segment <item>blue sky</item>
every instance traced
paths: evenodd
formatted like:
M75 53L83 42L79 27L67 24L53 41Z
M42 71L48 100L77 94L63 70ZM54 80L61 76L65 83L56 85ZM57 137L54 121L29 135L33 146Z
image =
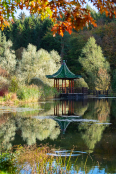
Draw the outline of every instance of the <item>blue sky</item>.
M17 14L16 12L15 15L16 19L20 14L22 12L23 12L27 15L25 16L29 16L30 15L28 10L26 10L26 8L23 10L17 10ZM87 1L87 2L93 9L97 11L93 5L91 4L93 3L88 2L88 0Z

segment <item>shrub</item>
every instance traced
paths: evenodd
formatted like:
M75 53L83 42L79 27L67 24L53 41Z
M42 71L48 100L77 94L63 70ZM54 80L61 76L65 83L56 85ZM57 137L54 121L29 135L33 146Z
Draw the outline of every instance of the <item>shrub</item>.
M33 84L38 86L39 90L39 96L42 100L43 99L54 96L56 94L58 94L57 90L50 86L44 83L41 79L37 78L33 78L32 80L31 78L30 84Z
M15 174L16 173L15 170L16 172L16 167L15 167L13 162L14 162L13 158L14 160L13 154L7 153L2 153L4 154L0 155L0 173L3 174L1 173L6 174L11 174L9 173Z
M41 98L44 99L49 97L53 97L54 95L58 95L58 91L52 87L51 87L47 85L46 84L42 90Z
M77 87L87 87L88 89L88 86L84 79L82 78L74 80L74 86Z
M38 99L38 87L36 85L24 86L24 85L20 87L21 88L17 90L17 95L18 99L23 100L27 100Z
M15 92L16 93L19 88L18 83L16 76L13 76L11 79L10 84L8 90L9 88L9 92Z
M2 76L0 76L0 90L4 88L4 87L8 87L9 83L9 81L7 80L8 79Z
M6 93L4 97L4 100L7 101L11 100L12 98L13 93Z

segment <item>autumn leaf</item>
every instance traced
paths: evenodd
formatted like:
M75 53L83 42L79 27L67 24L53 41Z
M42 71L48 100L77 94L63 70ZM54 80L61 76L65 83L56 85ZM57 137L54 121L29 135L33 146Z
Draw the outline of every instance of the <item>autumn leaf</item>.
M96 27L97 25L94 20L91 16L89 12L83 5L85 5L88 3L84 1L86 0L79 0L81 1L73 0L56 0L50 0L52 1L44 0L15 0L9 1L3 0L1 1L0 12L0 19L1 27L3 30L6 25L7 27L7 23L2 22L7 20L8 21L13 15L14 17L15 12L18 8L22 10L25 6L26 8L26 9L30 11L31 14L38 14L42 17L40 18L43 19L47 17L51 18L52 20L55 24L53 25L58 28L57 29L53 27L52 31L54 35L57 31L62 37L65 31L67 31L71 34L73 28L77 30L77 31L81 29L89 23ZM102 0L104 1L98 0L88 0L93 3L93 7L94 5L100 13L101 13L105 12L106 16L108 16L111 18L116 15L116 8L114 4L116 0ZM59 16L61 21L58 20ZM58 26L55 25L58 24Z

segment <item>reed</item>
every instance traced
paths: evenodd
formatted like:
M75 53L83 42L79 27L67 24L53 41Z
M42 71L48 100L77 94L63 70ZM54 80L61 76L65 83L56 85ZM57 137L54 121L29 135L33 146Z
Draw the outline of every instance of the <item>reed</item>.
M14 174L28 173L28 172L32 174L67 174L71 173L72 168L71 157L72 159L71 155L73 151L72 150L69 157L67 157L67 155L63 157L59 155L55 157L56 156L50 155L53 151L46 145L47 146L42 146L38 147L35 145L33 146L23 146L25 147L20 146L16 146L15 148L15 152L7 154L8 155L7 158L9 160L6 160L6 156L4 156L4 162L6 161L3 166L4 166L1 170L1 172L5 172L3 174ZM76 164L74 167L73 165L73 171L75 170L78 174L79 170L79 169ZM77 161L78 156L75 160L75 165ZM3 159L3 155L2 154L1 159ZM9 164L9 168L8 166L7 164ZM1 167L1 162L0 165Z

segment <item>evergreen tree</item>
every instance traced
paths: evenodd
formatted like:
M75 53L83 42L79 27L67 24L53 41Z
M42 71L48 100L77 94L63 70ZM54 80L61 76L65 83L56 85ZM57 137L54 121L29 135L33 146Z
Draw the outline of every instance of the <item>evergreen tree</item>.
M98 73L99 69L105 69L108 73L110 69L109 63L105 60L105 59L102 52L101 47L97 45L95 40L94 37L90 37L88 41L82 50L81 56L79 57L79 61L81 64L83 68L83 72L82 74L85 79L85 80L88 85L90 89L95 89L96 87L96 81L98 77ZM99 86L97 82L97 87Z
M50 31L53 24L51 20L47 18L42 21L40 17L32 15L28 17L23 16L26 14L21 13L19 17L19 19L14 19L14 20L10 25L10 26L5 29L4 32L7 38L7 40L10 39L13 43L13 49L16 50L20 48L21 47L25 47L26 49L29 43L30 43L36 46L37 46L37 50L41 48L42 47L41 45L42 39L49 30L50 27Z

